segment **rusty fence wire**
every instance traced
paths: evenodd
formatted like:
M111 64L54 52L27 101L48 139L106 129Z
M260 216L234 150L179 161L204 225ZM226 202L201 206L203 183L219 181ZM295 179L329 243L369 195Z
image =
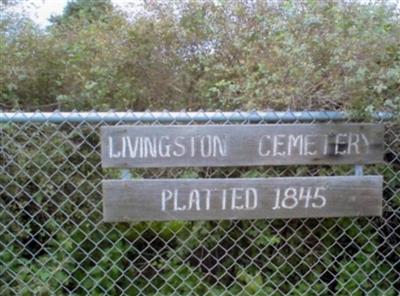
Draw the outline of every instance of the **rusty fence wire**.
M336 112L220 112L98 113L94 112L46 113L0 112L0 295L394 295L400 295L400 123L393 114L377 113L372 116L359 118ZM318 123L338 122L383 122L385 126L385 164L364 166L363 174L384 175L383 217L304 219L268 219L250 220L143 222L139 223L102 223L102 203L101 180L115 178L223 178L289 176L355 175L355 166L281 166L271 167L135 169L127 171L101 168L99 130L100 126L121 124L144 125L243 124Z

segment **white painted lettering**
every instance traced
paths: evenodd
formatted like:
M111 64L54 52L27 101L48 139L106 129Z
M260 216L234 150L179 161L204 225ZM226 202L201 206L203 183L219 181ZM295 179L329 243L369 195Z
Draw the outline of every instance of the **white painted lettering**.
M109 142L109 156L110 160L112 158L119 158L121 156L121 152L119 151L116 153L114 153L113 148L113 139L110 135L108 138Z
M226 189L223 189L222 192L222 210L225 210L226 208Z
M185 138L181 136L177 136L174 141L175 146L179 149L180 149L180 152L179 152L176 150L174 150L173 155L177 157L181 157L182 156L186 153L186 149L184 145L183 145L181 141ZM169 155L168 156L169 158Z
M243 191L243 188L232 188L232 192L231 207L232 210L239 209L243 209L243 205L237 205L236 202L241 200L243 196L239 195L238 196L238 191Z
M138 146L138 138L135 138L135 142L134 142L135 144L133 148L132 146L131 139L130 137L126 137L126 140L129 151L129 155L131 158L135 158L137 154Z
M172 200L171 199L173 195L172 191L169 190L163 189L161 195L161 201L162 199L161 205L161 209L162 211L166 211L167 206L166 205L168 200Z
M347 153L350 154L352 153L352 147L354 147L354 153L356 154L360 154L359 147L360 138L359 134L351 133L349 135L349 142L348 149Z
M298 203L298 201L296 197L297 193L297 192L296 188L290 187L286 189L284 193L284 197L282 200L282 207L288 209L292 209L296 207Z
M213 156L215 157L219 156L217 154L218 151L219 155L220 156L227 156L227 142L225 137L221 140L222 139L218 136L214 136L213 139Z
M369 153L369 141L366 135L362 133L361 135L361 139L362 139L366 148L366 153Z
M291 149L296 148L298 149L298 155L303 155L303 139L302 135L295 136L293 135L289 135L288 138L288 151L287 153L289 156L292 155L293 150Z
M146 137L144 138L145 152L145 156L143 157L147 158L148 156L153 157L157 157L157 146L156 139L154 136L152 139L148 137Z
M210 204L211 190L207 189L206 190L206 200L205 198L206 204L206 210L210 210Z
M304 145L304 155L316 155L317 153L316 148L315 150L315 146L316 142L312 139L313 137L315 141L315 135L305 135L304 140L305 144Z
M122 137L122 146L121 151L122 149L122 153L121 157L124 158L126 157L126 141L125 137Z
M193 206L194 203L197 211L200 211L200 194L199 190L195 189L192 189L189 195L189 199L188 210L192 210Z
M258 199L257 190L254 188L246 188L245 193L245 208L248 209L252 210L257 208L258 204Z
M140 158L143 158L145 153L144 154L144 149L143 138L141 137L139 137L140 151Z
M343 146L347 145L345 144L347 143L342 140L346 137L346 134L342 133L338 133L336 136L335 147L335 155L344 155L346 150L343 150Z
M305 189L304 187L300 187L299 194L299 200L305 200L304 204L304 208L309 208L309 205L310 201L313 197L311 193L312 191L312 187L307 187L306 190L306 194L304 194Z
M275 200L275 204L273 208L271 209L274 210L280 209L280 192L281 192L280 188L275 188L276 193Z
M178 204L178 191L176 188L174 191L174 211L184 211L186 209L186 205L182 205L181 208Z
M316 187L314 195L314 200L320 200L320 203L318 204L314 202L312 203L312 207L315 208L321 208L325 206L326 204L326 199L322 194L321 196L320 191L324 190L325 192L326 188L324 187Z
M159 140L158 147L158 152L160 157L170 157L170 148L171 148L169 144L164 143L164 139L165 141L169 141L170 137L168 136L161 136Z
M265 147L270 140L272 138L268 135L264 135L260 138L258 148L258 152L260 156L269 156L271 152L270 150ZM264 143L265 141L265 145Z
M281 152L278 151L280 147L284 145L284 142L281 142L280 139L286 137L286 135L276 135L275 137L274 135L273 148L273 156L278 156L276 155L284 156L286 154L285 151Z
M327 134L325 134L324 137L324 142L323 155L327 155L328 154L328 150L329 138Z
M195 141L194 137L192 137L190 138L191 148L191 157L194 157L195 155Z
M205 135L207 136L202 136L200 140L200 146L201 156L204 158L208 158L212 156L212 140L210 135ZM206 147L207 145L207 149Z

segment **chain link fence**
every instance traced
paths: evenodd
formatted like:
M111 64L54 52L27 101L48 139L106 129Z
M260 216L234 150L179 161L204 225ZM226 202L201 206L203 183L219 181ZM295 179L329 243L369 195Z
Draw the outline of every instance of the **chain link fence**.
M349 118L344 113L330 112L266 112L132 113L95 113L18 113L0 113L1 148L0 153L0 295L264 295L400 295L400 125L393 120L393 115L380 113L368 118ZM102 223L102 203L101 180L117 178L219 178L338 175L354 175L355 166L279 166L275 167L135 169L129 170L101 169L99 127L106 125L131 124L168 124L227 124L331 123L336 121L368 121L385 123L385 164L364 166L364 174L384 175L384 212L382 217L273 220L269 219L251 220L143 222L139 223Z

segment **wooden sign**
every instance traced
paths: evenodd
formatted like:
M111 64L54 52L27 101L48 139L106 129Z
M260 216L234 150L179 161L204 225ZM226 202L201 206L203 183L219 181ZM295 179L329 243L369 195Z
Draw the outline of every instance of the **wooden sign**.
M103 167L131 168L136 167L172 167L227 166L278 165L311 164L358 164L379 163L383 161L383 139L384 129L383 125L373 124L281 124L277 125L208 125L188 126L125 126L103 127L101 141Z
M361 216L379 216L382 212L382 176L342 176L338 177L297 177L258 179L170 179L148 180L103 180L104 203L103 207L105 222L138 221L193 220L247 219L282 218Z

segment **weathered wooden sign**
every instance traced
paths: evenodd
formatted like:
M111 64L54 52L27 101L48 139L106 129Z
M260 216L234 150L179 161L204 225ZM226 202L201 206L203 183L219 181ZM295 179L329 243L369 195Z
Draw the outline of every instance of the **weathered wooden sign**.
M108 222L133 221L194 220L243 219L272 218L333 217L350 216L380 216L382 211L382 176L340 176L336 177L297 177L258 179L170 179L148 180L103 180L104 206L104 220Z
M103 127L101 141L103 167L116 167L120 168L141 167L182 167L205 166L239 166L262 165L317 164L362 164L382 162L384 126L377 124L291 124L269 125L210 125L188 126L125 126Z

